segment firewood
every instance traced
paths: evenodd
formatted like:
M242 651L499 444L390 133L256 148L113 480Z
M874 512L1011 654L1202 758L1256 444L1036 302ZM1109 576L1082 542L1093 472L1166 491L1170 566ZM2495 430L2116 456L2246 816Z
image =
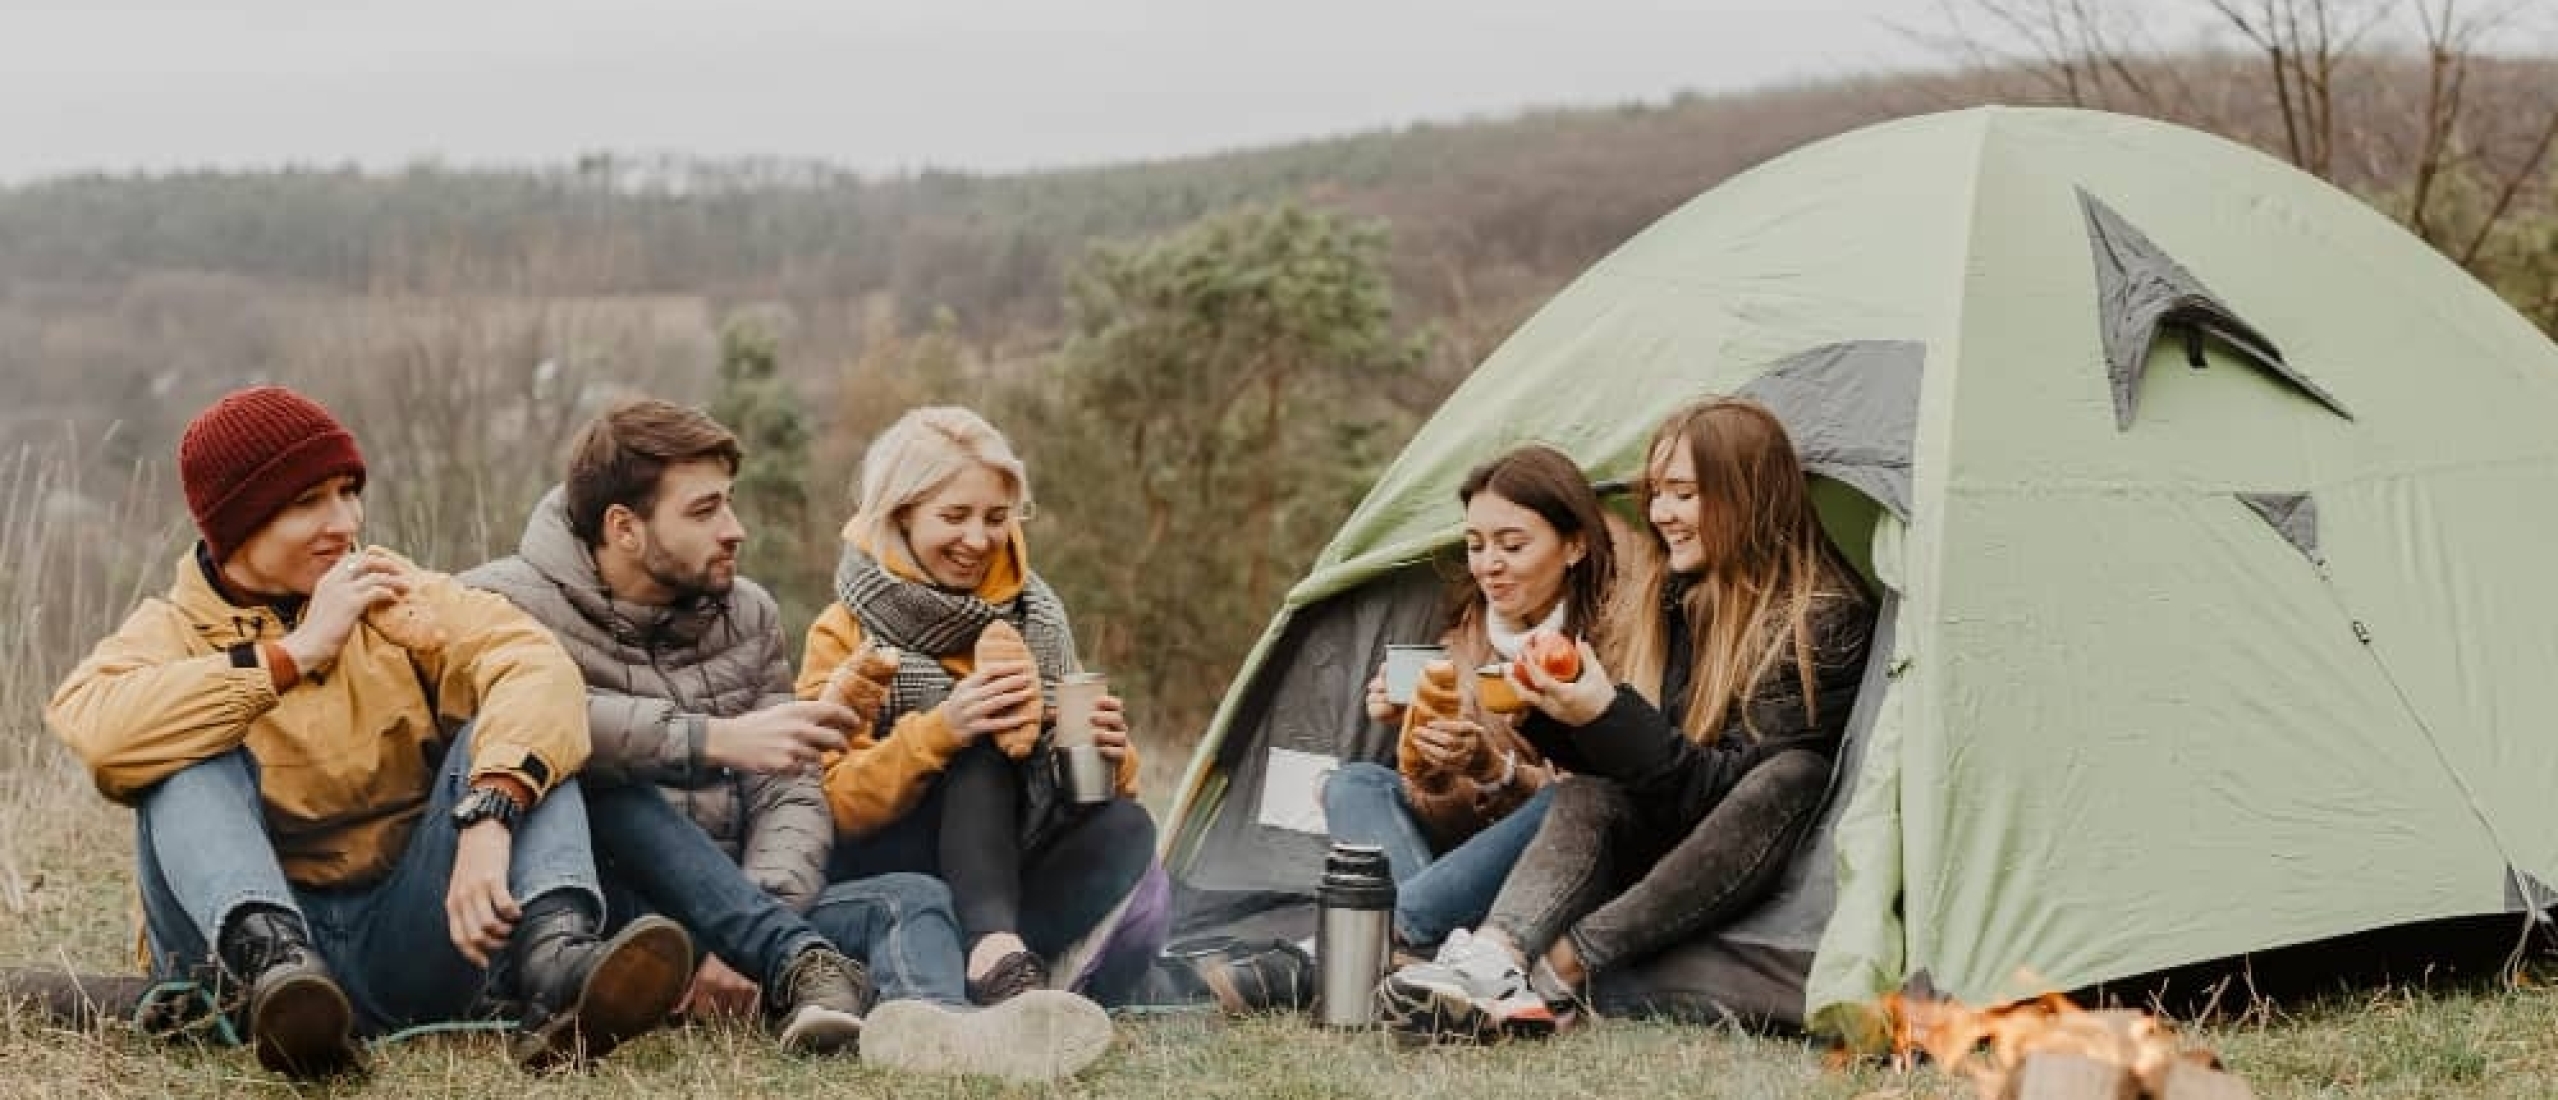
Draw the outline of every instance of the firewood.
M2165 1087L2156 1093L2157 1100L2254 1100L2252 1089L2241 1079L2225 1072L2207 1068L2188 1060L2180 1059L2171 1068L2166 1077Z
M2070 1053L2040 1052L2028 1056L2017 1071L2010 1076L1998 1100L2142 1100L2138 1083L2127 1067Z

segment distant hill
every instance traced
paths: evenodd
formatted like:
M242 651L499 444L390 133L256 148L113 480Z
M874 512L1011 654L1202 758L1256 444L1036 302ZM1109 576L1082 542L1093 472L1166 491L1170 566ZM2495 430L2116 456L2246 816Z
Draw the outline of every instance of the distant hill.
M0 376L33 381L1 416L19 421L139 417L239 378L331 354L308 337L310 319L342 314L347 298L688 299L710 316L744 302L780 304L803 326L793 362L819 382L886 336L943 323L981 359L1012 358L1051 346L1060 323L1061 275L1094 241L1156 232L1239 202L1292 198L1384 217L1393 231L1392 271L1402 313L1439 329L1433 385L1451 384L1552 290L1645 224L1724 178L1810 140L1888 118L1988 102L2052 101L2027 74L1997 72L1879 77L1395 129L1225 154L1093 169L990 175L935 171L871 180L816 164L590 157L548 171L467 171L428 167L387 174L324 170L75 177L0 189ZM2213 127L2272 148L2281 134L2242 57L2207 57L2175 63L2179 84L2213 107ZM2361 126L2339 172L2387 200L2390 159L2416 140L2402 123ZM2358 101L2419 103L2424 71L2409 61L2357 86ZM2522 61L2496 70L2497 79L2555 81L2549 61ZM2544 209L2558 203L2543 185L2524 197Z

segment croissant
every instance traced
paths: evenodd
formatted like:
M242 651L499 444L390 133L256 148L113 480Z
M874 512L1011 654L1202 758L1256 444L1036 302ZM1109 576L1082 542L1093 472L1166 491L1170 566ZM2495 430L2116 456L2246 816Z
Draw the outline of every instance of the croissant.
M875 723L888 698L891 684L900 664L897 649L865 641L835 669L820 694L821 700L850 708L859 716L861 728L867 728Z
M1036 661L1020 632L1008 622L999 619L985 627L976 642L974 654L976 667L982 669L996 663L1011 662L1029 665L1036 669ZM1043 702L1035 696L1023 704L1017 713L1019 725L1011 731L995 734L997 742L1010 755L1017 758L1026 755L1037 740Z
M395 645L415 653L433 653L441 650L450 640L449 633L434 612L412 595L368 610L363 618L373 629ZM414 574L402 567L402 577L414 580ZM351 555L349 560L361 560Z
M1414 688L1412 703L1406 708L1401 735L1408 738L1412 730L1434 720L1459 716L1460 707L1456 667L1452 661L1439 659L1428 662L1423 668Z

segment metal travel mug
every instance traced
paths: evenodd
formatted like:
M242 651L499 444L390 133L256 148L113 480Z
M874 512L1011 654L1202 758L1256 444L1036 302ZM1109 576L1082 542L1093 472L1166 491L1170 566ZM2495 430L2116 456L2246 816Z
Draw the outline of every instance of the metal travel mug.
M1060 782L1073 804L1094 805L1109 802L1116 796L1116 774L1110 762L1092 742L1093 730L1091 719L1095 703L1108 692L1105 674L1080 671L1061 678L1056 690L1058 712L1054 742Z
M1396 891L1382 847L1336 842L1329 852L1317 894L1319 913L1316 956L1319 975L1316 1009L1318 1023L1330 1028L1363 1028L1375 1023L1374 993L1390 962L1392 914Z

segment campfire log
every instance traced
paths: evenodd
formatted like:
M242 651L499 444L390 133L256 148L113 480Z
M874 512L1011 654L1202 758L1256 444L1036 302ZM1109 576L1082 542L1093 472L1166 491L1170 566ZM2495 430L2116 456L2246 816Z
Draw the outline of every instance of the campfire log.
M2165 1087L2156 1093L2157 1100L2254 1100L2252 1089L2239 1077L2181 1059L2170 1070L2166 1077Z
M2122 1065L2070 1053L2040 1052L2027 1056L2018 1071L2011 1075L1998 1100L2141 1100L2142 1092L2134 1075Z

